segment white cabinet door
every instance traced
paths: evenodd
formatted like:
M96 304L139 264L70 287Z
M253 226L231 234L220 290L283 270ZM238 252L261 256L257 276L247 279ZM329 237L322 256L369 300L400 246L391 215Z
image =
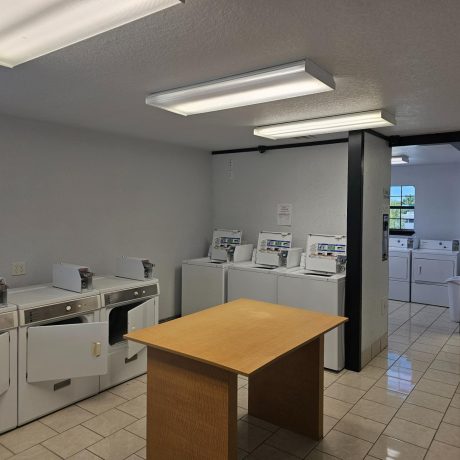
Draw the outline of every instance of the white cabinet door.
M108 361L108 322L103 322L90 323L29 327L27 343L27 382L35 382L65 379L107 374Z
M409 281L409 259L406 257L390 256L389 261L389 278L404 281Z
M0 333L0 395L4 393L9 389L10 381L10 345L9 332Z
M455 275L454 270L454 262L450 260L446 260L426 259L418 258L414 260L413 269L414 267L413 276L413 280L416 281L426 282L445 283L447 279Z
M156 324L158 322L157 317L157 302L156 298L152 298L133 309L129 310L128 315L128 333L140 329ZM129 359L141 351L146 346L130 340L129 339L128 344L127 358Z

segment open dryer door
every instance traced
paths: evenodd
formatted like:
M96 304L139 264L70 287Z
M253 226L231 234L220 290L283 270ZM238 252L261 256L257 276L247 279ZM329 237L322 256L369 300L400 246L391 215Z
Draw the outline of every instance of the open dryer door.
M108 322L95 322L90 323L63 325L37 326L28 328L27 350L27 382L36 382L102 375L107 373L108 361Z
M156 323L156 299L152 298L144 302L140 305L128 311L128 333L140 329L148 327ZM130 340L128 343L127 358L130 359L142 350L146 346Z
M10 383L10 341L9 332L0 333L0 389L0 396L4 393L9 389Z

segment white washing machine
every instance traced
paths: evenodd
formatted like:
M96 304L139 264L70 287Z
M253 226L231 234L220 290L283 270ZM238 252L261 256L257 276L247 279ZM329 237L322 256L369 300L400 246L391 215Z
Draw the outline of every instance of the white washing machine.
M277 276L281 273L293 270L299 266L302 248L291 248L292 237L292 233L270 232L262 231L259 234L257 247L253 261L233 264L228 269L228 302L240 298L246 298L274 303L277 303Z
M0 305L0 434L17 426L17 346L18 322L17 307L9 304Z
M101 320L108 323L108 334L105 345L108 350L108 364L107 373L100 376L100 389L103 390L145 373L147 368L147 350L145 346L132 341L124 340L123 335L134 330L144 328L159 323L159 284L157 279L148 279L144 281L134 280L111 276L93 278L93 287L100 293L101 303Z
M393 237L389 237L389 299L406 302L411 302L411 283L412 261L412 250L417 248L417 240L413 238Z
M99 376L107 373L107 354L108 324L100 321L100 298L97 292L93 291L82 293L77 293L45 285L38 285L25 288L11 289L9 293L9 302L18 306L19 322L18 355L18 425L23 424L95 394L99 392Z
M345 316L345 292L346 276L344 272L346 259L346 236L316 235L310 234L307 238L306 251L304 263L304 268L280 274L277 278L277 303L333 315ZM324 367L338 372L345 367L344 325L341 326L325 334L324 347Z
M447 279L458 275L459 259L459 244L458 240L449 241L435 240L421 240L419 248L412 251L412 267L411 302L435 305L446 307L449 305L448 300L448 296Z

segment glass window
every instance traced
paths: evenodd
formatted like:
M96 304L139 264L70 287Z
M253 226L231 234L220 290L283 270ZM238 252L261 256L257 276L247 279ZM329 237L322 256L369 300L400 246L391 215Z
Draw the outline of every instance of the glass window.
M404 185L400 186L391 186L390 197L390 232L394 234L398 233L402 234L407 233L414 233L415 227L415 186L409 185Z

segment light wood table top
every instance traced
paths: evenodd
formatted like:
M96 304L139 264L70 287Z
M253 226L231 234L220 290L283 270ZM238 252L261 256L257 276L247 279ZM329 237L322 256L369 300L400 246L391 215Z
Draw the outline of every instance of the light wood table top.
M336 316L290 307L246 299L240 299L214 307L168 322L132 332L123 336L127 339L216 366L243 375L250 375L273 361L294 350L347 321L345 317Z

